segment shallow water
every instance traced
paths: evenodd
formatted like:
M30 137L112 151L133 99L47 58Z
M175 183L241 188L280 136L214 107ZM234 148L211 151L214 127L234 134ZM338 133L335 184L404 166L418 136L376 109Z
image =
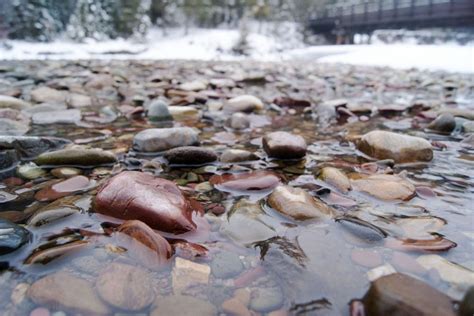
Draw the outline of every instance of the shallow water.
M246 289L251 295L248 310L263 314L278 311L284 314L349 314L348 302L363 296L377 267L413 275L457 300L461 299L469 284L455 284L442 277L443 271L422 268L416 261L421 255L434 254L470 269L474 268L473 234L474 148L460 141L468 135L457 129L448 136L424 130L428 122L416 108L399 113L352 113L335 117L318 111L317 106L321 101L342 98L375 104L426 104L436 104L474 110L474 83L471 77L452 74L329 65L237 63L161 62L2 62L0 66L1 94L14 94L28 100L32 87L47 85L64 91L84 93L94 98L94 106L82 107L82 122L75 124L32 125L27 135L64 137L78 144L113 151L120 161L115 165L82 168L82 174L98 182L95 186L75 194L73 201L64 200L64 205L75 205L79 212L39 227L26 226L32 233L31 241L19 250L1 257L0 308L4 315L28 314L37 307L74 315L74 308L60 304L36 305L24 292L36 280L58 271L65 271L94 284L103 269L113 262L127 263L150 273L154 303L138 311L146 314L160 309L155 301L179 292L211 303L219 313L225 313L223 303L233 297L237 289ZM182 235L162 234L169 239L182 239L207 247L207 255L194 257L185 251L177 251L166 267L154 270L128 249L129 244L117 240L107 231L121 221L96 214L92 202L98 186L113 175L127 169L147 172L175 181L188 196L200 202L206 213L203 217L195 214L198 231ZM270 170L278 174L284 183L303 188L337 209L337 217L329 220L295 221L280 214L267 205L266 198L273 190L251 191L220 190L211 187L200 192L194 187L208 181L212 175L247 170ZM218 154L229 148L248 149L260 157L258 161L232 164L214 163L205 166L168 166L160 154L144 155L134 152L131 146L133 135L147 127L189 126L199 128L201 146L213 148ZM375 128L422 136L435 143L434 158L430 163L395 164L392 169L383 163L364 165L373 161L357 150L352 140ZM315 177L323 166L334 166L354 178L373 167L379 172L403 173L420 191L408 201L383 201L353 190L344 195ZM152 123L142 116L127 117L116 109L123 104L137 106L147 99L167 95L172 104L193 105L201 111L200 117L183 117L170 122ZM212 104L240 94L255 95L264 101L266 108L262 113L250 114L251 127L241 132L225 127L226 116L210 111ZM272 131L286 131L303 136L308 144L308 152L304 159L295 161L270 160L261 148L261 137ZM16 200L0 204L1 215L8 211L21 212L22 216L17 222L23 225L39 207L52 203L36 201L33 194L44 182L53 179L49 166L45 176L13 186L0 185L0 190L19 196ZM216 255L225 251L238 255L242 268L231 277L217 277L213 269L203 282L185 275L173 277L177 258L181 257L212 268ZM210 87L199 96L172 97L169 89L176 89L179 83L212 78L232 78L236 83L228 87ZM394 247L397 239L436 240L440 235L456 244L456 248L434 252ZM270 105L274 99L283 96L311 101L313 109ZM53 249L73 242L74 248L46 258L33 256L40 249ZM214 206L224 207L226 213L213 215ZM110 314L128 311L108 305ZM255 299L262 290L270 293L266 299ZM433 229L419 219L435 220ZM444 88L448 81L457 87L454 91ZM97 80L99 74L107 77Z

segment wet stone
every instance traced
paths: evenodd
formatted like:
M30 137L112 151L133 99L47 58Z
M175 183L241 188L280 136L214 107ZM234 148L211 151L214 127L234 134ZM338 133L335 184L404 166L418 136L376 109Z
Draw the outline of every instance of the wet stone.
M411 316L420 315L447 316L452 315L456 315L450 298L444 294L424 283L407 275L395 273L387 276L382 277L373 282L369 290L363 299L366 309L367 315L407 315Z
M178 147L198 145L199 141L198 133L194 129L187 127L177 127L175 128L147 129L136 134L133 140L133 148L140 152L159 152Z
M40 112L33 114L32 119L33 124L47 125L52 124L73 124L77 123L81 120L82 116L81 115L81 111L76 109L72 109L68 110L64 110L49 112Z
M384 200L407 200L415 195L415 186L406 180L394 175L388 175L376 174L368 177L352 181L352 185L355 190L367 193L377 198Z
M242 272L244 267L238 255L234 253L227 251L222 251L214 255L211 263L211 267L212 273L215 277L225 279L231 278L236 276Z
M64 168L56 168L51 170L50 173L54 176L58 178L68 178L79 175L83 172L80 169L67 167L62 167Z
M14 149L18 153L19 157L24 158L34 158L40 154L46 151L55 150L63 147L72 142L64 138L52 137L46 137L24 136L0 136L0 150L9 149Z
M282 306L284 298L281 289L277 287L273 287L269 288L257 288L252 291L251 296L250 305L250 309L261 313L274 311Z
M209 278L211 270L207 264L201 264L177 257L176 256L175 264L172 271L172 280L173 290L174 294L181 294L194 287L202 285L207 285L209 282Z
M147 271L127 264L117 263L112 263L105 268L100 274L96 282L96 287L99 294L103 300L111 305L123 310L132 311L138 311L143 309L150 305L155 300L155 295L153 288L152 276Z
M449 134L454 130L456 126L456 122L453 115L449 113L443 113L438 116L435 120L428 125L428 129L442 133Z
M29 130L30 129L28 124L5 118L0 118L0 135L19 136L26 134Z
M172 120L173 118L169 110L168 105L165 101L159 100L155 100L148 106L147 113L147 117L152 121L165 121Z
M74 312L87 315L107 315L111 312L109 308L96 294L92 284L90 282L72 275L65 272L56 272L40 279L32 284L28 290L27 295L32 301L38 304L56 309L64 309L68 311Z
M46 171L43 169L39 167L34 163L30 162L23 165L17 167L17 175L25 179L29 180L33 180L38 178L43 177L46 175Z
M127 171L114 176L99 189L94 202L96 212L122 219L134 219L142 221L152 228L173 233L181 233L196 229L196 225L191 219L192 208L177 186L173 182L140 172Z
M109 152L99 149L64 149L51 152L44 153L39 156L35 161L38 165L66 165L89 166L94 166L104 164L109 164L114 163L118 160L113 153Z
M269 157L281 159L297 159L301 158L305 156L307 147L306 142L302 136L296 135L291 134L287 132L273 132L268 134L263 137L262 142L263 148Z
M150 315L153 316L166 316L170 315L191 316L199 315L206 316L213 316L217 315L217 311L215 307L210 303L206 301L189 296L179 295L171 295L173 296L160 297L159 296L154 305L155 305L155 309L153 309Z
M0 108L7 108L19 110L25 110L30 108L31 104L23 100L14 97L2 95L0 95Z
M190 146L184 146L171 149L165 152L164 156L170 164L183 165L200 165L213 162L218 158L216 154L212 149L200 147Z
M255 111L259 111L263 110L264 106L263 102L258 98L254 96L250 95L243 95L230 99L224 103L223 108L224 112L230 113L239 112L245 112L247 113Z
M231 174L215 175L210 178L209 182L212 184L218 189L222 191L254 191L265 190L273 188L277 186L280 182L280 178L274 173L270 171L259 170L259 171L246 172L242 173Z
M423 138L383 131L373 131L364 135L357 144L357 148L369 156L379 159L393 159L396 163L401 163L421 161L431 161L433 157L433 152L431 144Z
M40 87L31 91L31 97L34 102L39 103L47 102L56 103L62 103L66 102L67 94L65 91L62 91L54 89L47 87Z
M222 153L220 157L220 161L226 163L236 163L241 162L258 160L259 158L257 155L251 152L245 150L235 149L228 149Z
M30 241L30 232L24 228L7 220L0 218L0 255L4 255L12 252L18 249Z
M325 167L320 171L319 176L322 180L341 191L341 192L346 193L350 190L351 190L351 185L350 181L345 174L341 171L335 168L329 167Z
M250 125L250 121L247 115L243 113L237 112L231 115L227 122L227 125L233 129L240 130L248 128Z

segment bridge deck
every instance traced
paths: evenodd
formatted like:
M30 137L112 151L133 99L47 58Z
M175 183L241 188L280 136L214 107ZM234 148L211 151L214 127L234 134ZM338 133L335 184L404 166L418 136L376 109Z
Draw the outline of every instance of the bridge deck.
M330 33L338 28L342 28L350 32L369 32L376 29L391 28L406 28L411 29L425 27L457 27L474 26L474 0L379 0L362 3L357 5L334 7L329 8L318 17L310 21L310 26L315 33Z

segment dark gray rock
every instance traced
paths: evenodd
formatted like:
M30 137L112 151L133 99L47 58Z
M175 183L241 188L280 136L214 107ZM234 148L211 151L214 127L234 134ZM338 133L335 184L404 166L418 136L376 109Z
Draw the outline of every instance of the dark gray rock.
M168 161L171 165L172 164L199 165L216 161L218 157L214 151L210 149L206 148L191 146L180 147L171 149L166 152L164 156Z
M4 255L14 251L20 248L30 240L30 232L22 227L4 219L0 219L0 255Z

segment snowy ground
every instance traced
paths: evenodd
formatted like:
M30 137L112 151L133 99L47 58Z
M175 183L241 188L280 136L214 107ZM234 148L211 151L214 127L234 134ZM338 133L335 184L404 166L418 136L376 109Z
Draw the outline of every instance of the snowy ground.
M121 40L99 42L77 43L61 40L51 43L33 43L18 41L9 41L5 44L10 48L0 47L0 59L155 59L233 60L250 59L264 61L303 60L333 63L345 63L357 65L366 65L387 66L397 68L416 68L432 70L441 70L453 72L474 73L474 45L463 46L457 45L419 45L401 44L383 45L315 46L306 47L296 38L290 34L284 38L257 32L250 33L248 38L251 48L250 55L245 57L236 55L232 52L232 48L239 37L239 31L219 29L213 30L193 29L185 36L182 29L168 30L168 35L164 36L160 30L152 30L144 43Z

